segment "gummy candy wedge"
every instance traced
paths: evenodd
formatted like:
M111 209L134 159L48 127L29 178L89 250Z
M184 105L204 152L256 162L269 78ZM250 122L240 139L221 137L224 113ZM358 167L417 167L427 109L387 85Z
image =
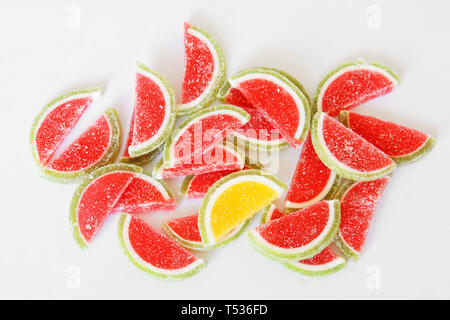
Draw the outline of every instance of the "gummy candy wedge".
M185 64L184 77L182 85L182 95L181 104L178 105L178 114L181 115L191 114L209 105L215 98L225 79L225 58L222 50L218 43L206 32L198 27L185 22L184 28Z
M333 196L340 182L340 177L325 165L323 163L317 155L312 144L310 135L308 135L301 152L285 201L285 207L290 211L306 207L323 199L332 199Z
M241 107L250 114L251 118L249 122L247 123L234 134L237 145L243 145L247 148L253 150L282 150L289 147L289 144L281 136L278 130L274 128L270 122L255 108L252 105L239 90L239 89L231 87L230 83L226 81L219 92L218 97L220 99L227 103ZM289 74L281 70L273 68L263 68L261 69L273 70L281 74L287 78L299 88L307 99L309 102L309 97L305 89L302 84Z
M340 270L346 266L346 260L335 253L329 246L322 250L322 251L311 258L306 259L294 262L287 262L283 264L292 270L308 276L323 276L331 274L336 272Z
M285 191L286 187L279 179L263 171L259 170L250 169L232 173L217 181L208 191L200 206L199 215L199 227L202 241L205 246L210 246L214 245L234 229L281 195Z
M310 109L308 99L298 87L290 80L285 76L277 71L265 68L252 68L240 72L230 78L229 81L232 87L239 89L245 97L280 133L283 138L294 148L298 148L305 139L309 129L310 117Z
M134 178L136 173L142 173L143 169L136 166L124 164L112 164L99 168L86 177L82 181L75 191L70 206L70 221L73 228L73 235L78 245L82 248L86 248L101 227L108 216L113 212L117 202L130 184Z
M224 170L211 172L195 175L190 175L185 178L182 183L179 194L180 194L180 198L194 199L198 199L203 198L206 194L209 188L216 182L222 178L230 174L241 170L237 169L235 170Z
M96 88L73 91L57 97L47 104L34 119L30 135L30 143L34 159L39 167L45 166L50 160L54 153L74 127L89 105L101 95L101 89Z
M175 94L169 82L159 73L143 65L138 63L136 77L136 98L133 116L132 134L128 134L132 137L131 142L128 148L128 152L131 157L137 157L148 153L154 150L164 142L171 134L175 123L176 109Z
M271 221L279 218L283 216L284 216L285 213L277 208L274 204L271 204L267 206L262 210L261 211L261 215L260 224L264 224Z
M377 118L346 111L341 111L339 116L340 120L343 124L374 145L379 149L389 156L399 165L406 165L419 159L431 151L434 146L435 142L434 138L420 131L391 122L382 120Z
M292 270L308 276L324 276L338 271L346 266L346 260L335 253L330 247L327 247L319 253L310 258L298 261L288 262L282 263ZM266 207L261 218L261 225L281 217L285 214L272 204Z
M164 144L162 144L152 151L137 157L131 157L128 151L128 149L132 142L133 137L134 125L134 113L131 121L128 135L124 151L120 160L120 162L142 166L151 162L162 152L164 148Z
M111 108L106 110L102 116L89 128L83 133L68 147L59 156L52 160L44 167L41 170L42 175L47 178L54 181L68 183L77 182L89 173L102 166L111 163L116 157L120 148L121 132L120 122L117 114L115 110Z
M244 125L250 118L249 114L240 108L230 105L220 105L200 110L183 121L166 142L164 153L164 167L169 168L192 163L201 155L206 153L225 138Z
M171 168L164 168L162 158L154 167L152 174L156 179L170 179L179 176L196 175L225 170L239 170L243 168L245 164L245 157L237 150L233 146L229 146L222 144L218 144L204 154L200 155L199 159L195 159L191 163Z
M387 176L376 180L365 182L348 182L341 186L337 196L340 200L341 212L341 222L336 243L343 253L354 260L358 259L364 245L365 241L372 218L377 205L386 186L391 178Z
M193 215L174 219L166 221L163 224L164 229L170 237L185 247L193 250L202 251L216 249L227 244L241 235L245 230L250 222L250 220L247 220L232 231L221 240L212 246L206 247L203 245L198 225L198 213Z
M392 172L396 166L395 162L387 155L366 140L333 118L322 112L317 112L313 119L311 133L312 143L317 154L321 161L329 168L341 176L348 179L359 181L368 181L377 179L386 175Z
M158 210L175 210L177 206L176 200L174 198L172 193L167 184L163 181L156 180L144 172L140 173L136 173L133 179L115 205L114 210L126 213L141 213Z
M337 115L342 110L346 110L357 106L371 99L391 92L400 83L400 77L387 67L378 63L366 63L361 58L356 61L344 64L332 71L322 80L317 88L313 104L313 114L317 111L324 112L332 116Z
M283 262L289 262L301 260L313 257L327 247L334 239L339 228L340 218L340 214L339 201L335 200L328 201L324 200L308 207L269 222L249 231L247 234L250 241L257 251L269 258Z
M119 221L119 237L121 245L126 255L135 266L147 273L158 278L175 280L182 279L192 276L202 269L205 265L203 260L193 255L182 246L165 235L157 231L141 219L135 216L123 214Z

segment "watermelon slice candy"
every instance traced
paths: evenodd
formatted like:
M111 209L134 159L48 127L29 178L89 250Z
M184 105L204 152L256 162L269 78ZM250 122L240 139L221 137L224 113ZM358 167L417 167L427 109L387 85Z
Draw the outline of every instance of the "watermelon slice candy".
M119 222L119 236L120 242L125 253L132 263L137 267L147 273L158 278L175 280L187 278L195 274L203 268L205 264L203 260L194 256L183 247L165 235L160 233L141 219L134 216L123 214Z
M101 94L101 89L97 88L92 88L70 92L59 96L54 99L45 106L35 118L32 127L30 137L30 143L32 148L33 156L36 162L40 167L47 164L57 149L71 131L86 110Z
M59 182L70 183L79 181L85 176L97 168L110 163L116 158L120 147L121 129L118 115L114 109L108 109L95 123L83 133L59 155L48 162L46 166L41 169L43 176L53 181Z
M309 134L304 144L285 200L285 205L288 211L290 211L306 207L323 199L332 199L340 182L340 177L325 165L323 163L317 155L312 144L310 135Z
M390 180L390 176L387 176L376 180L365 182L353 182L349 181L341 186L337 196L340 200L341 212L341 221L336 244L346 256L355 260L359 258L364 245L371 221L377 205L385 188Z
M391 122L382 120L374 117L346 111L341 111L339 116L340 120L343 124L374 145L379 149L389 156L399 165L405 165L418 160L429 152L434 146L435 142L434 138L420 131Z
M250 220L246 221L232 231L221 240L212 246L204 246L202 241L198 223L198 214L182 217L163 222L163 226L167 234L173 239L185 247L194 250L203 251L216 249L225 245L237 238L243 233L249 224Z
M185 71L182 86L182 96L181 103L178 107L178 115L192 114L209 105L215 98L225 79L225 60L223 52L218 43L205 31L186 22L184 28L185 62Z
M131 141L127 151L131 157L138 157L147 154L160 146L171 134L175 123L176 105L174 92L167 79L157 72L149 68L142 64L138 63L136 77L136 98L130 130L129 137Z
M162 179L170 179L178 176L195 175L226 170L239 170L243 168L245 164L245 158L237 149L232 146L222 144L218 144L208 151L198 157L199 159L195 159L190 163L185 164L173 167L174 168L164 168L162 158L154 167L152 174L155 178Z
M346 260L338 255L328 246L319 253L310 258L298 261L287 262L283 263L287 267L292 270L308 276L324 276L338 271L346 266ZM267 206L261 217L261 224L264 224L282 217L286 215L275 206L272 204Z
M249 121L250 116L243 109L230 105L217 105L219 106L210 107L197 112L186 119L182 122L167 141L165 146L163 159L165 168L171 168L187 164L195 163L195 160L200 159L199 156L206 153L243 125Z
M316 92L313 105L313 114L317 111L324 112L332 116L338 115L341 110L346 110L357 106L371 99L391 92L400 83L400 77L387 67L378 63L366 63L362 58L355 61L344 64L329 73L320 83Z
M340 212L339 201L335 200L328 201L324 200L306 208L269 222L249 231L247 234L251 243L257 251L269 258L282 262L291 262L311 258L324 249L333 241L339 228L340 218Z
M387 155L366 140L331 117L322 112L317 112L313 118L311 134L312 141L315 151L322 162L329 168L338 174L345 178L358 181L367 181L374 180L389 174L393 171L396 166L395 162Z
M277 71L265 68L252 68L240 72L230 78L229 81L232 87L238 89L245 97L280 133L283 138L294 148L298 148L304 140L309 129L310 115L309 101L303 92L287 77Z
M81 248L86 248L100 229L109 215L118 211L122 211L132 213L139 213L151 210L170 210L175 208L176 204L170 191L165 184L152 178L145 173L141 167L124 164L113 164L99 168L86 177L77 188L73 196L70 208L70 221L73 228L74 237L76 241Z

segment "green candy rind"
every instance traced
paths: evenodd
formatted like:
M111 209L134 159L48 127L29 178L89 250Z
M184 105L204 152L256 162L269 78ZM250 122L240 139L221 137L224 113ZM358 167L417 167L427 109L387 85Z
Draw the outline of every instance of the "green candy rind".
M267 219L267 215L272 207L274 206L273 204L269 204L261 210L261 213L260 224L264 224L268 222Z
M214 245L210 246L205 246L201 243L186 240L182 238L177 234L176 234L164 221L162 225L167 234L174 240L186 248L198 251L210 251L222 247L241 236L247 228L250 223L251 219L249 219L240 226L238 231L230 236L225 238Z
M38 156L35 144L35 139L36 133L38 129L37 127L40 121L44 115L48 111L53 107L58 107L57 103L69 97L87 93L92 93L92 96L95 96L95 94L101 94L101 88L92 88L88 89L83 89L70 92L59 96L55 98L42 108L38 115L34 119L31 129L30 134L29 141L31 148L33 158L40 169L42 166Z
M316 203L322 200L331 200L335 199L335 195L338 189L342 179L341 178L337 173L335 176L335 178L331 187L327 194L321 199L318 200L314 203ZM302 209L304 208L300 208L286 207L285 210L287 213L291 213ZM311 205L314 204L313 202Z
M113 139L111 143L108 147L103 157L96 163L79 171L71 172L64 172L51 169L47 167L41 167L40 170L41 176L46 179L54 182L63 183L76 183L83 179L87 175L98 168L111 163L115 160L120 149L121 141L121 127L118 115L115 109L109 107L104 113L108 120L111 126Z
M255 249L263 255L271 259L281 262L286 262L303 260L312 257L318 253L319 253L332 242L334 241L340 225L340 208L339 201L335 200L332 200L335 214L333 220L331 228L321 241L310 249L303 252L295 253L284 253L277 250L269 247L260 242L257 238L256 239L250 230L247 234L248 239Z
M340 233L338 232L335 243L345 256L352 259L353 260L358 260L360 254L356 254L350 247L345 244L345 242L340 235ZM342 201L344 196L348 189L355 185L356 184L360 182L356 181L346 181L339 187L336 193L335 197L340 201Z
M217 55L218 59L218 63L219 67L218 76L214 81L214 83L209 92L205 96L198 104L191 107L182 109L178 109L177 114L182 116L183 115L189 115L194 113L203 108L208 106L214 101L226 78L226 68L225 57L222 49L216 40L208 33L202 29L196 26L189 26L196 31L204 35L211 43Z
M396 163L399 166L407 165L420 159L428 153L434 148L436 141L433 137L429 136L428 138L422 146L416 150L408 154L400 156L390 156ZM348 118L349 112L344 110L339 113L339 121L345 125L346 127L350 127Z
M302 101L304 107L305 115L305 121L303 129L301 134L299 138L300 142L305 140L310 128L310 124L311 114L309 98L303 86L296 80L291 76L282 71L275 69L274 68L262 68L251 68L243 70L230 77L230 79L236 79L249 74L256 73L261 73L271 75L277 78L282 81L292 89L299 97ZM296 81L292 81L292 79Z
M321 81L318 86L315 93L312 106L312 115L319 111L317 107L318 103L318 99L323 87L328 80L335 74L345 68L353 66L358 66L362 65L373 66L377 67L388 73L390 75L400 83L401 81L401 77L390 69L390 68L382 64L377 62L369 63L366 62L361 58L354 61L342 64L328 73Z
M161 144L160 146L146 154L142 155L138 157L121 158L120 161L122 163L131 164L139 166L143 166L151 162L162 152L164 148L164 144Z
M128 216L126 214L122 214L119 221L118 228L119 239L121 247L125 254L128 258L136 267L145 272L157 278L167 280L181 280L192 276L199 272L199 271L205 267L205 263L203 262L193 269L192 269L185 273L174 275L156 272L155 271L145 267L133 258L128 248L125 243L123 236L125 220Z
M329 168L335 172L339 175L345 178L357 181L368 181L375 180L389 174L394 170L396 166L395 162L381 170L376 172L353 172L346 169L341 164L338 160L334 159L334 156L328 154L327 147L322 145L320 140L319 123L322 112L316 112L312 122L311 137L314 148L317 154L323 163Z
M158 148L162 144L166 141L171 134L174 128L177 113L176 110L176 100L174 90L169 82L164 76L142 64L136 63L138 68L153 75L157 78L162 82L170 97L170 112L169 121L166 127L157 139L151 144L143 148L136 150L132 151L128 150L131 157L139 157L147 154Z
M263 176L271 180L285 190L288 188L282 181L275 177L261 170L255 169L249 169L232 173L224 177L217 181L210 187L201 204L199 211L199 219L198 217L199 225L199 230L201 235L202 241L205 246L209 246L206 244L210 241L207 234L206 227L206 209L207 205L211 198L214 192L222 185L230 180L240 176L251 175L255 175L255 174Z
M313 271L311 270L304 269L299 266L298 265L287 262L288 263L281 263L291 270L307 276L325 276L336 272L344 268L347 264L346 260L344 258L343 262L331 268Z
M195 176L196 175L189 175L184 178L180 188L179 195L180 198L182 199L186 197L188 189L189 189L191 181L192 181Z
M163 159L163 163L165 167L169 167L172 161L170 151L174 142L173 139L177 136L179 132L185 130L189 125L195 121L195 119L208 113L214 114L214 113L226 110L235 112L241 116L247 119L247 122L250 118L250 115L242 109L233 105L223 104L224 105L219 105L206 108L199 111L193 114L187 118L175 129L170 137L166 141L164 149Z
M132 165L126 164L111 164L106 166L99 168L88 175L84 177L82 181L76 189L72 198L69 213L70 211L69 218L70 224L72 228L74 238L77 243L82 249L86 248L88 244L84 241L80 233L78 228L77 215L77 209L79 202L80 198L87 186L97 179L105 174L115 171L126 171L138 173L144 173L144 170L140 167Z

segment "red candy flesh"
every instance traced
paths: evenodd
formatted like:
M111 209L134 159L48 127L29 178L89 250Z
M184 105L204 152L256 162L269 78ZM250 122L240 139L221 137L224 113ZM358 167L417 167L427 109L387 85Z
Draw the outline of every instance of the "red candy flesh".
M364 244L373 215L377 205L386 186L390 179L389 177L383 177L383 178L372 181L356 183L349 188L341 199L340 203L341 209L341 214L340 235L349 247L360 253Z
M46 165L56 150L61 144L79 120L86 109L92 102L91 96L77 99L70 100L54 108L42 121L36 133L35 140L38 156L42 165Z
M90 242L95 234L101 227L109 214L113 212L116 203L132 180L135 174L131 172L120 171L105 174L94 181L88 186L86 188L80 198L77 210L77 219L79 228L82 235L86 242Z
M329 205L327 201L322 201L311 206L293 213L289 214L260 226L256 229L263 238L272 245L282 248L296 248L301 247L311 242L321 234L330 218L329 211Z
M185 70L182 88L182 104L183 104L193 101L201 95L211 81L214 73L214 60L213 55L207 45L198 38L193 36L188 32L192 25L185 23L184 41L185 51Z
M155 230L141 219L136 217L132 217L130 223L128 230L128 235L131 246L138 256L146 262L155 267L167 270L173 270L180 269L189 265L196 261L198 259L177 243L171 239Z
M223 170L201 174L195 175L190 182L189 186L186 192L186 197L189 199L194 199L203 198L206 194L209 188L216 182L222 178L230 174L240 170Z
M301 152L299 160L285 200L294 203L302 203L310 201L318 196L326 187L333 172L321 162L315 151L312 144L310 135L308 135Z
M252 105L274 126L292 147L296 148L300 146L302 142L293 136L295 136L300 119L298 108L293 98L282 87L271 81L263 79L252 79L240 83L238 88Z
M392 122L386 121L373 117L350 112L348 115L348 127L385 153L390 156L402 156L407 155L419 149L425 143L428 138L428 135L417 130L396 124Z
M323 136L325 143L329 150L337 160L353 169L363 172L375 171L386 167L392 164L393 160L373 145L345 126L328 115L324 114L323 127Z
M395 85L392 81L383 74L379 72L365 69L347 71L338 77L327 87L322 99L322 111L332 116L337 115L342 110L350 109L378 96L383 95L392 91Z
M174 198L165 199L158 189L153 184L146 180L139 177L135 177L124 192L118 201L115 206L115 210L118 211L130 213L141 213L156 210L174 210L177 205Z
M95 124L88 129L67 148L64 152L51 162L49 163L48 167L54 170L66 172L78 171L88 167L98 162L105 153L110 145L112 137L110 124L106 116L102 115L96 122Z
M200 243L202 242L201 237L199 230L198 223L198 214L193 215L184 217L177 218L172 220L166 221L166 223L170 228L174 232L181 238L188 241L196 242Z
M158 84L148 77L138 72L136 75L136 99L133 116L133 124L131 129L133 129L132 140L131 146L138 145L153 137L158 131L163 123L166 112L166 102L162 91Z

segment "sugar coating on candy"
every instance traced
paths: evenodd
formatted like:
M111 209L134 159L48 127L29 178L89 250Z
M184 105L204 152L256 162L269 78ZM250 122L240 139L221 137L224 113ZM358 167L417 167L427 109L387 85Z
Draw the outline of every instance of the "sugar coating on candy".
M198 226L198 214L178 218L166 221L166 223L174 233L175 233L181 238L188 241L196 242L201 243L201 237Z
M238 106L245 109L246 108L254 108L251 103L247 100L240 90L232 87L230 87L226 94L224 98L225 102Z
M326 247L325 249L311 258L306 259L298 261L303 264L304 264L317 266L326 264L331 262L337 259L341 259L341 257L334 252L330 247Z
M244 107L240 106L250 115L250 121L245 124L241 128L237 130L237 134L241 134L249 138L261 140L266 141L274 140L278 140L282 139L280 134L278 130L274 128L272 124L254 107Z
M231 85L240 90L247 100L271 123L274 128L278 129L281 135L292 147L296 148L300 146L309 127L309 105L307 100L299 89L285 77L276 71L261 69L243 71L230 79Z
M344 240L346 245L350 247L352 251L361 252L363 246L365 241L374 212L384 190L390 179L388 176L375 180L371 181L354 183L350 186L341 198L341 222L340 226L339 237Z
M215 65L213 54L207 44L200 39L189 32L191 25L186 22L184 26L185 30L184 36L185 56L185 72L182 87L182 104L184 104L195 100L203 93L213 78Z
M342 124L331 117L323 113L323 117L322 134L324 142L329 151L338 161L351 168L363 172L369 172L378 170L393 164L393 161L385 154L370 143L351 130L347 128Z
M262 208L267 205L278 196L277 192L269 186L260 183L255 181L247 181L245 182L238 183L230 187L217 198L212 209L211 218L211 225L214 226L213 231L215 238L219 238L228 233L239 224L247 219Z
M335 176L332 170L325 166L316 153L312 144L310 135L308 135L301 152L300 157L291 182L285 201L286 207L300 207L304 204L311 204L319 201L326 196L329 190L331 189Z
M42 165L46 165L56 150L71 131L81 117L84 112L94 99L90 96L89 96L66 101L54 108L42 119L35 135L35 142L38 156Z
M129 243L134 253L144 261L154 267L167 270L175 270L183 268L195 262L198 258L193 255L180 245L168 237L158 232L141 219L133 216L130 220L127 232Z
M66 172L78 171L88 167L98 162L104 155L106 153L114 138L110 124L106 116L102 115L96 122L95 124L88 129L79 137L60 155L49 163L48 167L54 170Z
M278 197L285 189L285 185L278 179L260 170L244 170L242 171L233 173L219 180L210 188L201 205L199 213L199 225L203 243L207 246L215 244L217 240L222 239L235 228L251 217L258 211L269 204Z
M180 126L166 144L164 159L165 167L169 168L186 164L194 163L198 160L200 155L205 154L226 137L234 132L249 120L249 116L243 109L229 105L221 105L201 110L193 115L184 122Z
M369 66L353 66L342 69L330 78L321 90L319 98L320 110L327 113L332 116L337 115L342 110L350 109L378 96L391 92L398 82L398 81L384 69L371 65Z
M155 168L155 177L169 179L179 176L195 175L224 170L238 170L243 168L245 163L245 159L231 148L225 147L221 144L220 144L200 155L189 163L183 164L170 168L165 168L162 166L162 162L158 163Z
M220 170L222 171L217 171L200 174L196 175L192 177L189 183L188 187L186 191L186 197L189 199L194 199L203 198L207 192L210 187L216 182L222 178L232 173L239 171L240 170Z
M293 213L289 214L260 226L256 230L265 241L277 247L284 248L298 248L307 245L320 236L325 229L330 219L329 208L329 203L326 201L322 201L311 206Z
M80 233L86 243L89 243L100 228L108 216L114 209L115 205L134 177L134 173L125 171L117 171L102 175L89 184L84 190L79 200L76 211L77 224Z
M136 175L115 205L115 211L118 211L130 213L139 213L157 210L174 210L177 206L175 199L171 196L160 182L144 175Z
M347 126L359 135L374 145L383 152L392 157L407 155L421 148L429 137L428 135L415 129L409 128L392 122L386 121L373 117L350 112L349 111L346 115Z

